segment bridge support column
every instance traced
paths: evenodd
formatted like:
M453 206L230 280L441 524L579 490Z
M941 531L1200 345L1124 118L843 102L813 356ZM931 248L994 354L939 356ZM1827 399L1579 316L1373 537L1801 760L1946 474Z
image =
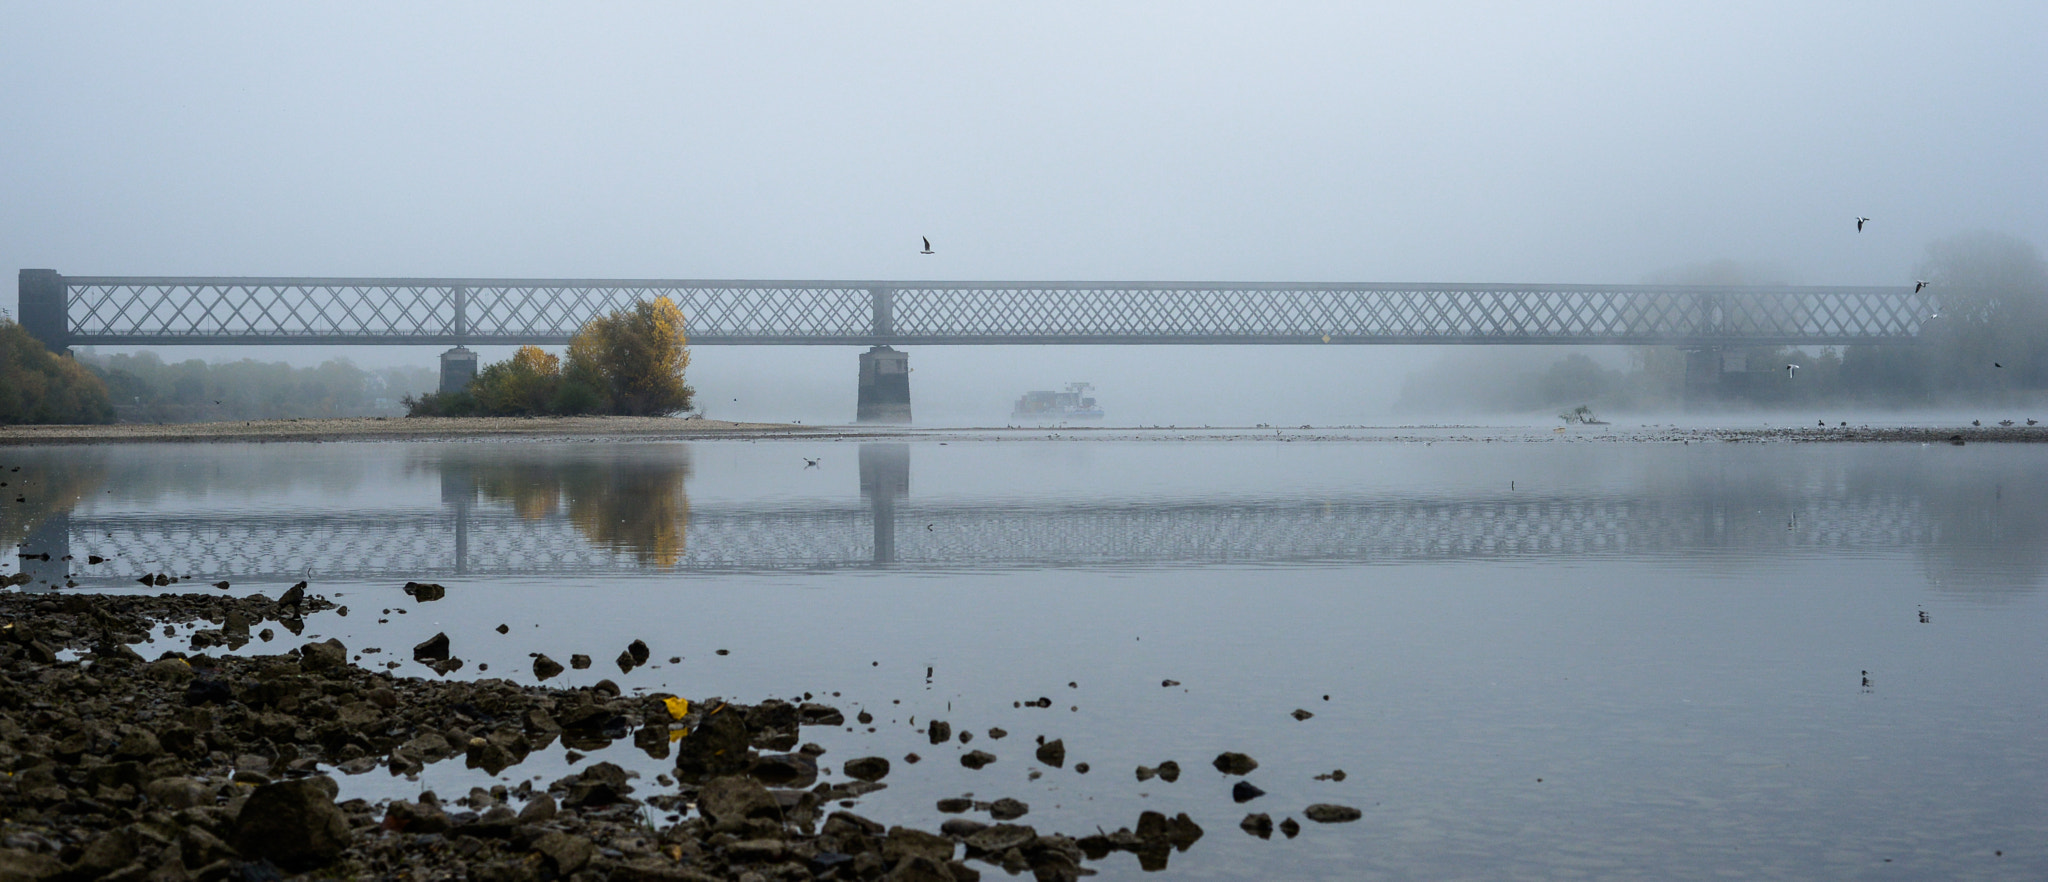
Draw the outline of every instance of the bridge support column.
M55 270L41 269L21 269L18 276L19 322L27 332L51 351L60 355L68 354L68 289L62 277Z
M857 423L908 424L912 422L907 353L885 346L874 346L860 356L857 416Z
M459 345L440 355L440 378L439 391L444 394L462 391L478 373L476 352Z
M1713 402L1720 397L1724 364L1724 354L1717 346L1684 350L1685 361L1684 384L1682 392L1682 403L1687 409Z

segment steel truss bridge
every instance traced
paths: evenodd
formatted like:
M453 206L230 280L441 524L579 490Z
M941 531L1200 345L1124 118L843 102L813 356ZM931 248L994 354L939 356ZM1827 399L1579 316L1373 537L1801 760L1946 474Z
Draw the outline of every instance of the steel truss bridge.
M1059 502L994 507L963 501L915 501L884 493L865 501L813 507L691 506L673 565L648 564L641 549L593 540L566 516L522 517L506 507L463 504L395 511L354 511L281 517L233 514L67 515L52 519L29 538L28 551L51 551L52 562L33 565L30 572L62 581L67 553L83 587L130 588L135 577L154 572L254 583L296 581L308 571L327 581L422 579L430 577L640 575L873 568L992 570L1070 566L1171 566L1337 562L1392 563L1429 560L1572 559L1601 554L1690 553L1769 544L1893 550L1941 542L1939 519L1920 500L1879 493L1758 511L1754 505L1711 497L1521 495L1447 500L1270 498L1231 501ZM90 554L109 558L98 566L79 566Z
M676 303L687 317L689 342L699 345L1308 344L1662 344L1705 348L1756 345L1834 345L1910 342L1937 310L1933 294L1904 287L1724 287L1620 285L622 280L69 276L27 268L20 273L22 324L52 349L81 345L276 344L561 344L590 317L660 295Z

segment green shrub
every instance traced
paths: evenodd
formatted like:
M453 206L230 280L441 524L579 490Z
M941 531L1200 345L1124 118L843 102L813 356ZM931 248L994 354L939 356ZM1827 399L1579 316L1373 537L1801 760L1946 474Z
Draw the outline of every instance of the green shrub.
M105 384L97 376L72 359L53 354L16 322L0 317L0 424L111 423L114 415Z

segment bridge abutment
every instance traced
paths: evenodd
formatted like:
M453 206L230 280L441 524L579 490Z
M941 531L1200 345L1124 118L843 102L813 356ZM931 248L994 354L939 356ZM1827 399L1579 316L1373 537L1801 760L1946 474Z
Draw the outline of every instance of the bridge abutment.
M861 423L908 424L912 422L907 353L885 346L874 346L860 356L856 422Z
M68 288L62 276L52 269L20 269L18 277L19 322L26 331L51 351L60 355L68 354L69 334L67 319L68 303Z

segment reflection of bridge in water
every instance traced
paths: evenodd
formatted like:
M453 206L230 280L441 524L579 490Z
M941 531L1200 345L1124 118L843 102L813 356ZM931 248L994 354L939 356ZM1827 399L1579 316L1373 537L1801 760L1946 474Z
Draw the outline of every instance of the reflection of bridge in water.
M1041 567L1544 558L1783 546L1898 549L1937 541L1940 528L1918 499L1890 494L1828 499L1795 508L1757 511L1754 502L1709 495L1501 496L1453 498L1298 497L1143 501L1022 502L997 506L969 501L916 501L910 495L907 445L864 445L861 456L862 500L809 506L692 505L674 566L652 565L631 543L596 541L566 514L537 514L477 501L472 474L445 468L443 507L285 516L227 514L67 516L51 520L30 543L84 560L88 554L110 558L98 566L77 568L83 585L117 585L152 572L258 581L293 581L309 570L326 579L790 570L885 566L974 569Z

